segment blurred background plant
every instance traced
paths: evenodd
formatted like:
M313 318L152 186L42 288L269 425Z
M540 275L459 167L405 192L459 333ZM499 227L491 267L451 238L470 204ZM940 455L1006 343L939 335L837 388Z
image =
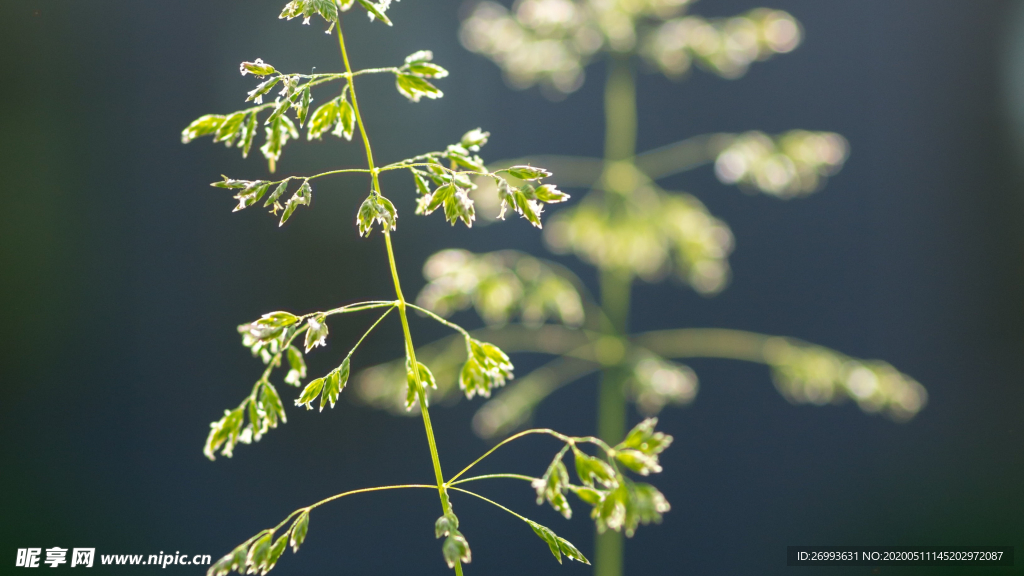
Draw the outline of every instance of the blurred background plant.
M510 10L489 0L469 6L459 34L464 46L500 65L509 86L523 90L537 85L547 98L558 101L583 87L587 65L603 61L609 66L604 91L604 158L564 156L525 157L491 164L492 169L530 163L549 167L561 187L590 189L582 200L554 214L545 230L546 245L555 254L571 254L598 270L598 292L593 296L574 273L555 263L512 251L473 254L464 250L446 250L433 255L423 269L428 282L417 303L443 316L473 307L488 327L478 333L507 351L549 354L556 358L499 391L476 412L472 426L482 438L500 438L528 422L536 406L557 389L596 371L601 373L597 413L597 436L612 443L627 430L629 402L644 416L656 415L667 405L689 405L699 391L695 370L674 360L701 357L739 360L769 365L776 388L789 402L821 405L852 400L866 413L882 413L898 422L909 420L925 405L928 395L920 384L884 361L855 359L830 349L793 339L734 330L690 328L630 333L630 312L634 282L660 282L671 274L701 295L713 296L727 287L731 273L728 259L734 244L733 232L693 195L660 187L658 180L712 163L719 182L781 199L803 197L822 189L827 178L840 170L850 152L846 139L833 132L793 130L774 136L758 131L699 135L649 151L637 153L638 112L635 76L639 67L681 81L695 66L728 80L741 78L753 63L795 50L802 38L801 24L786 11L758 8L730 18L708 19L689 13L689 0L517 0ZM365 402L405 414L404 365L397 361L365 370L358 378L358 390ZM459 338L448 338L424 350L440 385L432 394L442 401L458 401ZM620 576L623 571L623 535L599 529L594 552L597 576ZM496 205L497 191L492 181L479 177L475 194L482 218L503 218L504 208Z

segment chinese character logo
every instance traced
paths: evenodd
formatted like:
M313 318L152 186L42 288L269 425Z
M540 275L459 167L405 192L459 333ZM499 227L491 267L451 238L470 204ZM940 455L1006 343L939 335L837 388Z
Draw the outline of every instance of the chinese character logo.
M38 567L40 558L41 550L40 548L29 548L27 549L18 549L17 553L16 566L19 567L29 567L31 568Z
M92 567L93 565L95 554L95 548L74 548L71 561L71 567L79 566Z
M46 558L45 563L49 564L51 568L56 568L58 565L67 563L66 556L68 550L58 547L54 547L46 550Z

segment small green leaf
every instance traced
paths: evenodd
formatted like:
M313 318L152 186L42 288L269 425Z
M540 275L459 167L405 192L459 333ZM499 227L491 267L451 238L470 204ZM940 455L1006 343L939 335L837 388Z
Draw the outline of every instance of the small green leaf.
M279 199L287 189L290 180L286 179L281 182L269 196L264 204L264 207L267 207L271 205Z
M484 171L485 169L482 159L475 155L471 156L469 151L460 145L450 145L445 152L446 157L460 167L473 171L480 172Z
M301 16L304 18L303 24L308 24L311 17L315 15L319 15L325 20L333 24L337 19L339 6L342 10L347 10L353 0L293 0L285 6L280 15L279 18L291 20L293 18Z
M298 322L299 318L291 313L283 311L277 311L269 313L263 315L256 323L262 326L275 327L284 327L292 325Z
M215 133L225 120L225 116L221 115L205 115L194 121L182 131L181 137L182 143L186 144L199 137Z
M475 219L475 210L474 203L462 189L457 189L455 193L447 198L444 203L445 213L446 218L453 226L458 220L462 220L468 227L472 228L472 223Z
M275 541L270 550L264 563L265 567L262 573L265 574L271 570L276 564L287 546L289 536L287 533L282 535Z
M407 385L406 408L407 410L412 408L418 398L418 389L416 383L416 378L407 360L406 367ZM427 366L421 363L417 363L419 368L419 379L424 388L424 392L428 388L436 389L437 385L433 375Z
M368 0L359 0L359 3L368 11L371 21L375 18L379 18L384 23L389 26L393 26L390 20L383 12L387 9L386 7L390 2L387 0L379 6Z
M372 229L374 222L378 222L385 231L393 231L396 226L397 213L392 203L386 198L372 192L363 202L357 215L357 223L361 236L368 236Z
M569 199L569 195L557 189L556 186L550 184L546 184L536 188L534 191L535 197L539 200L546 203L558 203L563 202Z
M223 181L212 183L210 186L227 189L233 189L244 188L252 184L252 181L231 179L224 175L222 175Z
M417 63L429 62L433 59L433 55L432 51L428 50L421 50L409 55L405 59L405 64L409 65Z
M319 396L325 384L325 378L317 378L308 383L298 399L295 400L295 406L306 406L307 410L312 410L311 402Z
M298 132L291 119L283 115L278 115L266 128L266 141L260 149L265 158L267 159L269 171L272 173L276 171L276 163L280 158L283 148L287 143L290 138L298 138ZM287 108L287 101L285 101L284 108Z
M253 543L249 549L246 560L246 564L257 571L262 568L270 552L272 544L272 533L267 533Z
M629 449L617 451L615 455L616 459L628 468L641 475L646 476L652 473L659 473L663 470L658 461L658 457L645 454L639 450Z
M631 506L627 518L626 530L627 536L631 536L638 524L661 523L662 515L670 510L670 506L663 494L652 485L644 483L634 483L629 493Z
M323 315L310 318L307 322L308 327L305 339L305 352L308 353L314 346L325 346L328 333L328 328L325 322L325 319Z
M431 99L436 99L443 96L443 92L424 79L411 74L396 73L396 87L401 94L413 102L419 102L421 97L425 96Z
M301 380L307 376L307 367L301 351L294 346L289 346L287 350L287 355L290 369L283 381L293 386L297 386L301 385Z
M240 65L240 71L243 76L247 74L252 74L258 77L266 76L275 73L276 69L271 65L258 58L253 62L242 62Z
M299 125L301 128L304 124L309 110L311 100L310 86L307 84L301 93L301 95L297 101Z
M309 519L309 515L308 511L302 511L291 527L290 545L295 553L304 541L308 530Z
M311 202L311 187L306 179L300 187L289 199L286 204L278 226L283 226L285 222L289 219L299 205L304 205L309 206Z
M321 396L319 412L321 412L329 403L332 409L340 394L340 379L337 371L331 371L325 378L325 382Z
M610 488L618 484L617 476L614 469L607 462L588 455L580 451L575 451L575 465L577 474L581 482L588 487L594 486L595 481L600 484Z
M216 132L214 138L214 142L225 142L228 147L232 145L239 131L242 127L245 117L245 112L236 112L227 116Z
M350 103L346 99L340 101L339 108L339 120L334 133L336 136L343 137L347 140L351 141L356 125L354 110Z
M525 218L533 225L538 228L543 228L540 219L540 215L544 208L535 201L528 199L521 189L513 192L520 214Z
M270 428L276 428L278 419L282 422L287 421L282 401L276 390L272 384L265 381L263 384L260 395L260 402L266 417L267 422Z
M418 196L425 196L430 194L429 186L424 176L414 169L410 169L411 174L412 173Z
M548 544L550 550L560 564L562 563L561 554L557 536L549 529L535 522L529 522L530 526L541 539Z
M557 511L567 519L571 519L572 511L564 493L569 489L570 483L568 472L562 460L563 453L558 453L541 478L534 480L531 484L537 493L537 505L543 504L545 500Z
M378 220L385 231L395 231L397 215L396 209L390 200L383 196L378 196L378 200L379 206L383 209L378 212Z
M592 506L596 506L600 505L604 498L604 492L592 488L584 487L578 487L574 489L575 494L584 502Z
M270 182L262 181L256 181L251 183L233 197L240 202L233 211L238 211L248 207L258 202L269 188Z
M551 172L544 169L525 165L510 166L506 171L512 176L523 180L532 180L539 179L551 176Z
M249 401L248 404L248 415L255 434L257 432L263 433L264 428L269 428L269 426L265 426L263 422L256 402Z
M468 357L460 374L459 385L468 399L472 399L477 393L484 397L489 397L492 389L504 385L507 380L513 377L512 373L513 367L507 356L494 345L467 338Z
M251 148L257 129L257 113L255 112L248 115L248 120L242 130L239 145L242 149L243 158L247 158Z
M460 144L469 151L476 152L481 147L487 143L490 133L482 131L479 127L468 132L461 137Z
M467 542L463 535L456 530L450 533L443 544L442 549L445 560L449 568L454 568L456 562L471 563L471 551Z
M433 193L426 209L426 214L430 214L444 203L449 198L455 194L456 187L451 183L447 183L437 188Z
M647 418L636 426L627 434L626 439L618 446L625 448L632 448L648 455L655 455L659 454L671 445L673 440L672 436L663 433L654 431L658 421L658 418Z
M359 229L360 235L364 237L369 235L372 230L373 223L377 217L378 211L378 205L372 192L364 201L361 205L357 215L357 225Z
M443 78L448 76L448 71L442 67L436 64L428 62L417 62L407 66L407 69L412 73L418 76L428 78Z
M207 576L225 576L234 570L235 571L244 572L248 548L247 544L242 544L231 552L220 559L209 568L207 572Z
M562 537L557 537L558 543L561 552L571 559L585 564L590 565L589 561L576 547Z
M346 384L350 373L350 360L347 356L340 366L328 374L325 380L321 397L320 412L329 403L331 408L333 408Z
M335 98L320 106L313 112L309 122L307 134L307 140L321 139L322 135L328 131L334 123L338 121L338 99Z
M520 210L517 204L511 187L507 180L501 177L494 178L498 191L498 195L500 202L500 212L498 216L499 219L504 219L506 209L510 208L515 212L519 212Z
M448 513L438 518L435 524L435 537L439 539L443 536L447 536L451 533L457 531L459 524L457 517L452 513Z
M292 106L292 101L288 98L282 98L277 102L273 111L264 122L265 125L272 125L277 120L282 117L287 110Z
M626 520L626 508L629 498L626 485L623 484L607 493L600 507L595 509L592 515L595 519L598 532L602 533L609 528L616 531L621 530Z
M262 99L281 79L280 75L260 83L256 88L249 92L246 101L247 102L255 100L257 104L262 104Z

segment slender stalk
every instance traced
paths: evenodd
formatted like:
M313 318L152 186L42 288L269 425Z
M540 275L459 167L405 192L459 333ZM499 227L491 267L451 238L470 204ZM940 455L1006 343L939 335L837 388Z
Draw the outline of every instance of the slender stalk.
M305 508L305 510L311 510L325 504L346 496L362 493L396 489L421 488L433 489L435 486L422 484L406 484L404 485L392 485L367 488L352 490L337 494L317 502Z
M501 473L497 474L490 474L471 477L453 482L449 482L449 487L468 482L489 479L513 479L524 480L530 482L537 480L537 478L524 475L508 473Z
M606 124L605 161L631 160L635 154L637 129L636 96L635 84L628 54L615 54L610 60L609 71L605 89L605 118Z
M364 332L364 333L350 350L348 354L349 357L353 355L357 349L365 339L376 327L381 322L393 311L395 306L391 306Z
M525 517L498 503L479 494L463 489L456 487L452 487L452 490L458 491L473 496L491 504L507 512L525 522L531 525L535 525L532 521Z
M425 389L420 379L417 361L408 322L405 302L396 268L390 235L385 232L385 237L392 277L399 303L399 308L405 341L407 353L414 377L422 416L430 450L438 489L442 504L444 513L451 511L441 469L426 398Z
M384 229L384 234L390 268L396 293L398 307L403 330L407 355L411 366L434 470L437 488L441 502L443 513L448 514L451 510L429 414L425 389L421 380L407 316L406 301L402 292L389 231ZM363 119L360 111L351 68L344 40L340 16L336 25L341 55L346 70L350 78L348 85L351 93L353 111L366 151L368 167L372 176L374 194L380 195L380 188L378 176L379 171L374 164L372 150ZM456 561L455 568L456 576L462 576L461 562Z
M633 174L632 170L613 169L626 163L632 165L635 152L637 129L636 90L628 55L614 55L610 61L605 93L606 140L605 147L606 172L603 181L609 192L627 195L632 191L629 187L629 179L622 179L621 174ZM617 443L624 435L626 426L625 375L620 367L612 365L605 368L600 385L598 404L598 436L608 443ZM600 273L601 305L609 322L609 338L623 338L627 333L631 293L632 275L620 270L601 269ZM623 572L623 536L615 530L596 534L595 549L595 576L621 576ZM616 194L606 194L611 209L622 204L621 198L615 198Z
M503 440L479 457L450 479L448 482L449 486L466 472L504 445L524 436L534 434L545 434L553 436L566 443L574 443L574 439L550 429L530 429L513 435Z
M304 512L308 512L318 507L338 499L348 496L363 493L400 489L420 488L431 489L436 488L432 485L418 484L404 484L402 485L392 485L372 487L352 490L333 495L308 506L296 510L291 513L270 531L277 532L297 514ZM266 532L265 530L258 533L246 542L251 542Z

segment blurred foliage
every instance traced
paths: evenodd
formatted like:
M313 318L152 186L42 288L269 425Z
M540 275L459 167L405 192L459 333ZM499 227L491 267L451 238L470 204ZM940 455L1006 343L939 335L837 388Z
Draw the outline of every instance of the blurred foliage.
M778 390L792 403L824 404L852 400L867 413L883 413L900 422L914 416L928 401L923 387L885 362L860 360L799 340L728 330L687 328L644 334L625 334L607 310L628 310L629 284L635 279L654 283L672 274L699 293L711 297L726 288L732 273L728 259L735 243L732 231L692 194L662 189L657 180L710 164L720 182L782 200L816 193L843 166L850 152L846 139L834 132L793 130L772 136L759 131L697 135L655 150L637 153L634 69L637 64L677 81L695 67L727 79L740 78L753 63L795 50L804 35L799 23L787 12L760 8L730 18L708 19L690 13L692 2L685 0L517 0L510 9L489 0L470 5L461 29L462 45L494 61L514 88L537 86L550 98L558 100L583 86L585 66L606 57L610 66L605 95L606 158L562 156L527 157L491 163L492 167L541 162L553 172L552 181L564 187L590 189L580 201L554 214L543 238L555 254L572 254L598 269L604 293L606 278L619 283L618 291L595 300L572 274L554 263L516 254L532 270L554 269L564 281L551 293L587 313L585 320L544 307L507 252L478 254L448 250L433 257L424 272L428 282L418 300L421 305L445 316L473 306L488 327L477 332L507 351L549 355L555 358L500 392L479 409L474 420L475 431L486 438L505 434L528 422L536 405L558 388L594 372L616 369L624 395L644 414L658 414L665 406L690 404L699 389L696 373L673 359L700 357L727 358L767 364ZM371 368L357 378L357 392L364 401L397 412L403 411L400 361ZM457 342L443 341L425 348L440 379L434 397L443 402L458 401L454 386L442 382L457 371ZM477 176L475 193L481 221L494 221L499 211L490 179ZM568 296L567 287L575 287L579 296Z
M790 52L799 44L802 34L798 23L788 13L776 10L756 9L736 17L712 20L686 14L690 3L686 0L518 0L510 11L496 2L486 1L478 3L463 24L460 40L467 49L485 55L501 67L509 84L520 89L540 84L545 94L556 100L580 88L584 81L584 69L600 52L637 53L649 64L670 78L677 79L685 75L693 64L725 78L739 78L753 62L765 60L776 54Z

